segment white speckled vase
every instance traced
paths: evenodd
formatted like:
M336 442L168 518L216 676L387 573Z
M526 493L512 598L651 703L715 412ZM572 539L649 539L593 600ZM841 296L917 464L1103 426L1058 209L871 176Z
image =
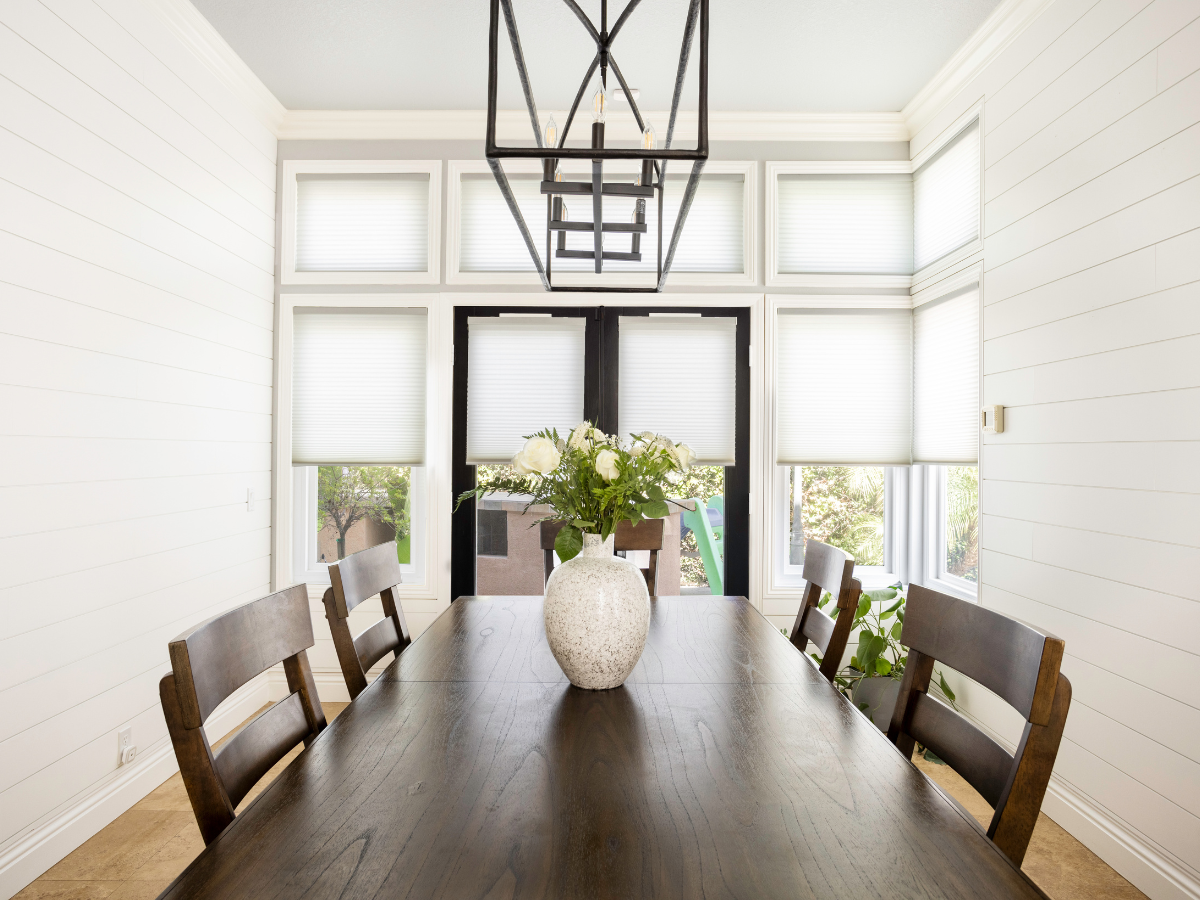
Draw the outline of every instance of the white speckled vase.
M630 561L614 555L614 535L602 542L599 535L585 533L582 553L555 568L546 585L544 604L545 629L549 645L557 661L573 685L588 690L610 689L621 685L633 670L644 649L650 621L650 602L645 580L640 570Z

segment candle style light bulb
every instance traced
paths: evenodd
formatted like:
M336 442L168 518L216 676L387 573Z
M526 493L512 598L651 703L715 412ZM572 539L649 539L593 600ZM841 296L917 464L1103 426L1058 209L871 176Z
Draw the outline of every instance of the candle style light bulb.
M557 182L561 182L564 180L563 175L561 168L556 170L554 180Z
M557 125L552 115L545 128L545 146L549 148L553 148L557 146Z
M603 123L605 122L608 100L607 95L602 86L596 92L593 97L592 106L594 122Z
M642 149L648 150L652 150L656 149L656 135L653 126L647 122L642 135Z

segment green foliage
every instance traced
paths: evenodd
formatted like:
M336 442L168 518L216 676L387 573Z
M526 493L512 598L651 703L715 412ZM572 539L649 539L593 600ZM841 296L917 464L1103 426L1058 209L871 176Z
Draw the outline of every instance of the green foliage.
M318 471L318 528L330 525L338 531L337 547L338 559L345 558L345 536L357 522L369 518L393 527L398 544L410 537L411 472L408 468L389 466L319 466Z
M878 467L806 466L801 469L802 517L805 539L813 539L835 546L853 556L859 566L883 565L884 518L885 504L884 470Z
M898 584L886 588L862 592L854 617L852 631L858 630L857 647L849 665L837 673L834 683L849 698L855 684L864 677L888 677L899 680L903 677L907 653L900 641L903 629L905 598L902 585ZM955 709L955 695L940 671L934 670L936 680L932 686ZM837 616L836 608L825 609L832 603L832 597L827 591L818 603L818 608L832 616ZM820 656L812 655L820 663Z
M975 583L978 576L979 537L979 491L978 468L974 466L953 466L946 469L946 561L948 573Z
M661 436L648 434L632 435L628 443L602 433L591 423L580 424L566 440L554 429L545 429L527 437L527 449L536 438L551 441L559 454L558 461L544 472L518 473L525 449L514 460L514 468L490 467L477 473L481 477L476 487L458 496L459 507L468 498L499 492L528 495L527 511L533 505L546 504L554 510L553 518L567 521L556 540L555 550L564 562L580 553L584 532L599 534L605 541L621 520L635 522L669 515L666 488L685 471L691 452ZM616 467L616 476L607 481L598 465L610 458Z

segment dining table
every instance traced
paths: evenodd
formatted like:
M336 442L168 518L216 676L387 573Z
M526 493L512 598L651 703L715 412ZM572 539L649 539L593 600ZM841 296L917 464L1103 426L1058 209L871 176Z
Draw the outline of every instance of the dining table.
M912 764L783 634L743 597L654 597L646 649L623 687L591 692L570 685L547 645L540 595L457 598L171 883L163 898L446 898L452 900L603 898L842 898L1032 898L1046 895L988 839L976 820Z

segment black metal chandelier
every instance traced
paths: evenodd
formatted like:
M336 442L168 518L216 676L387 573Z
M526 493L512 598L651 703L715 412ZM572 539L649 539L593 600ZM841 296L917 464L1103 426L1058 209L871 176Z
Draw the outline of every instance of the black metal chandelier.
M579 291L662 292L708 153L708 0L691 0L688 10L664 149L656 149L653 129L646 125L610 48L641 0L630 0L609 31L607 0L601 0L601 19L599 31L574 0L563 0L595 42L596 50L560 134L551 118L543 137L510 0L490 0L488 103L485 156L547 291ZM657 197L658 247L657 279L654 287L627 288L553 285L552 258L593 258L595 273L602 273L604 260L641 261L641 235L646 233L646 199ZM502 10L536 142L536 148L501 147L496 144L499 19ZM502 159L534 159L542 161L541 193L547 196L546 261L544 266L502 167ZM700 33L697 147L693 150L670 149L697 19ZM606 149L603 143L607 108L607 69L612 68L643 137L641 148ZM692 160L692 167L664 261L662 238L663 194L668 160ZM600 71L600 88L593 102L591 148L564 147L576 111L598 67ZM604 160L641 160L641 174L636 184L603 181ZM630 222L604 222L603 196L635 197L635 212ZM593 218L591 222L568 221L564 215L564 195L591 195ZM575 182L562 180L559 159L591 159L592 180ZM593 250L566 249L567 231L593 231ZM603 247L603 234L630 233L630 252L605 251Z

